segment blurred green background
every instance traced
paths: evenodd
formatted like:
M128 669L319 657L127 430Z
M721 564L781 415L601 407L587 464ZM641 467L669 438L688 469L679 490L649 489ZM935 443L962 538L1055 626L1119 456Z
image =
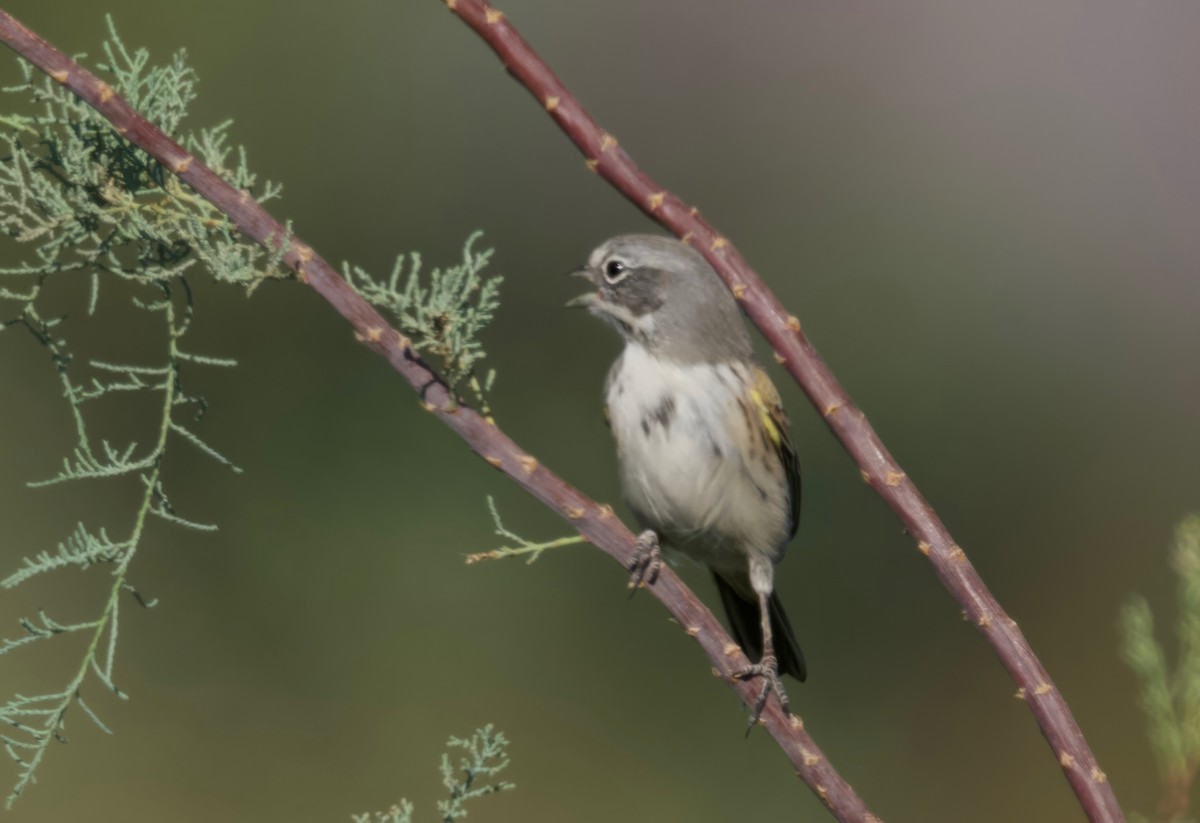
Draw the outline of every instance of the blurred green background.
M1068 700L1126 808L1153 810L1158 786L1131 675L1118 660L1115 620L1122 599L1140 590L1170 622L1174 593L1165 553L1176 520L1200 506L1200 343L1199 6L1192 2L814 3L635 2L553 4L507 0L501 7L597 117L654 177L695 204L736 243L791 309L1032 642ZM295 284L266 286L252 297L201 282L194 348L241 360L235 372L191 371L190 384L213 402L201 432L247 470L235 477L178 444L166 475L181 514L221 523L217 536L155 526L131 578L160 607L125 610L116 679L133 700L95 699L116 736L73 723L71 745L53 747L36 785L10 815L20 821L340 820L407 795L432 820L442 741L490 720L510 736L516 792L480 801L477 821L827 819L765 733L743 740L740 705L650 596L626 600L623 571L596 550L565 548L528 567L513 561L465 567L463 554L498 546L484 502L493 494L508 525L529 538L553 537L566 528L419 410L412 392L313 294ZM435 2L15 0L4 7L66 51L98 55L107 9L127 39L163 59L185 46L203 81L193 125L231 118L257 172L286 184L276 211L329 259L386 271L396 251L420 250L429 264L456 260L467 233L481 227L505 281L502 312L488 334L497 420L522 445L598 500L618 502L613 450L600 415L600 384L619 343L601 324L559 308L578 288L560 276L606 236L653 226L599 179L479 39ZM834 763L887 821L1053 821L1083 819L1049 749L999 664L795 386L776 369L805 470L804 517L778 582L810 661L810 683L792 688L793 704ZM26 334L0 336L0 560L6 570L64 537L77 519L127 528L134 488L117 484L28 491L23 482L54 474L69 444L70 422L48 357ZM74 314L67 331L94 356L160 351L126 316L121 290L110 290L90 322L80 293L61 295ZM104 572L47 579L0 597L0 626L45 605L63 620L99 611ZM0 659L4 694L59 687L80 650L52 644ZM138 407L109 399L97 424L134 429ZM716 602L704 573L684 570L706 599ZM18 77L6 57L0 81Z

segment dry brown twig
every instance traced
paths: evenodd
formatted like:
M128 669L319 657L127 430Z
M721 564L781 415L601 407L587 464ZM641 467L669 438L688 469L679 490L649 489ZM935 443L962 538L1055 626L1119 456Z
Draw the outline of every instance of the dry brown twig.
M705 255L775 351L776 360L789 371L859 467L863 478L894 510L941 581L989 643L1018 686L1017 696L1028 704L1086 814L1094 822L1124 821L1120 806L1068 706L1014 620L1005 613L928 502L884 446L880 438L812 346L795 316L789 314L733 245L681 199L657 184L633 162L614 136L600 127L500 11L482 0L445 0L447 6L494 50L510 74L526 87L583 153L587 168L603 177L645 213Z
M328 263L251 198L230 185L131 108L110 86L86 70L0 9L0 40L82 99L112 123L117 132L148 153L233 220L242 232L265 247L286 249L282 260L351 324L357 339L382 357L418 392L423 407L461 436L475 452L569 522L586 539L627 567L634 555L634 537L607 505L596 504L525 452L488 419L456 400L435 372L421 360L409 342L343 280ZM763 711L762 722L804 780L840 822L849 823L879 823L853 789L830 764L797 717L785 715L773 698ZM749 662L707 608L671 569L663 569L650 590L689 636L700 645L713 663L713 669L750 707L758 696L758 684L733 678L732 674Z

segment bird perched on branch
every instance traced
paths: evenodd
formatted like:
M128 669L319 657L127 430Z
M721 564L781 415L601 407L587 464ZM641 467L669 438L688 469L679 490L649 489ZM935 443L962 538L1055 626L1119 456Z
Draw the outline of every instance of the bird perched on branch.
M659 545L705 564L712 572L736 640L755 663L735 673L739 679L761 678L763 685L750 722L755 723L772 691L787 712L788 699L780 681L781 672L805 680L805 661L773 585L774 571L797 527L800 495L799 466L777 390L753 358L750 340L734 298L708 262L694 249L670 237L625 234L608 240L593 251L587 263L573 272L589 280L595 289L569 302L614 325L626 342L623 352L610 369L604 390L607 419L617 443L622 492L642 528L630 583L636 587L653 581L662 562Z

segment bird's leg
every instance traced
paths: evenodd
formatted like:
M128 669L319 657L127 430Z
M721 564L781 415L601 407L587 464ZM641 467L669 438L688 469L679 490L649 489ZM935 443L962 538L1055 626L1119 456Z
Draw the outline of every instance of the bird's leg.
M630 573L629 588L635 592L639 589L655 582L663 565L658 536L653 530L647 530L639 534L636 540L636 548L634 556L629 565Z
M752 708L747 735L760 718L770 694L774 693L778 699L785 714L790 714L789 700L782 684L773 645L768 602L768 594L760 592L758 596L761 619L763 642L763 652L761 660L734 672L733 676L743 681L756 677L762 678L762 686L759 695Z

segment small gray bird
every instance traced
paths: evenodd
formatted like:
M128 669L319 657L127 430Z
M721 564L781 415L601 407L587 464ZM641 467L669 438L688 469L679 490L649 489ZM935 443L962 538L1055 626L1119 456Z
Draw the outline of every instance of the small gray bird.
M642 528L631 585L652 581L661 565L658 543L706 565L712 571L736 641L756 663L736 673L741 680L760 676L764 684L750 722L755 722L772 690L788 710L780 672L805 680L805 661L773 585L774 566L781 561L798 522L800 490L798 461L788 435L788 422L775 387L754 360L749 337L732 294L700 253L671 237L626 234L607 241L593 251L587 264L572 272L588 279L596 289L569 302L613 324L625 340L624 351L610 369L605 388L606 416L617 443L622 492Z

